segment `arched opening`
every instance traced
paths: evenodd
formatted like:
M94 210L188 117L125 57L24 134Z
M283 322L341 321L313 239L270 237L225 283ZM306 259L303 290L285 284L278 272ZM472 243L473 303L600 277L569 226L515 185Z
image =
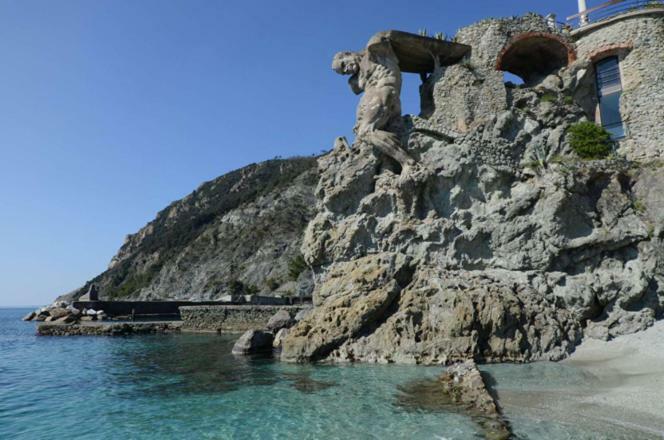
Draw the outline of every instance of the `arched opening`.
M545 77L572 62L577 58L572 46L557 35L542 33L529 33L518 36L508 44L498 57L496 68L502 71L508 72L522 78L527 87L538 83Z

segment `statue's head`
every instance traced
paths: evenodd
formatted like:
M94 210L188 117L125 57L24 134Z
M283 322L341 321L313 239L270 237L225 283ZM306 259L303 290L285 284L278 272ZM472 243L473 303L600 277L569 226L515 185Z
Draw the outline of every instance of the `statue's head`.
M337 73L344 75L353 75L358 73L362 54L357 52L340 52L334 55L332 65L332 69Z

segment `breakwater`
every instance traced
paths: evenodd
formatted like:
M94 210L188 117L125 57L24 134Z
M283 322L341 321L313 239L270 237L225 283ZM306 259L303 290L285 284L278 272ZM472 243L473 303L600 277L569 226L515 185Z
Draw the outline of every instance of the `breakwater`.
M181 325L180 321L166 322L134 322L130 323L104 322L88 322L75 324L59 323L42 323L37 326L37 334L41 336L123 336L137 334L156 334L175 333L180 331Z

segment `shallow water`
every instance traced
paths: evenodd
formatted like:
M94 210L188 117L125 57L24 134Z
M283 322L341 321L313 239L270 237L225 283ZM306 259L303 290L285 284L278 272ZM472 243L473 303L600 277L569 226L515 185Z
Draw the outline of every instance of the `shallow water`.
M461 415L401 404L400 389L413 381L434 379L442 370L437 367L380 365L314 366L284 364L265 358L238 358L229 354L235 337L191 334L126 337L77 337L57 338L35 337L33 324L19 321L28 310L0 309L0 439L71 438L83 439L104 438L161 439L170 438L207 439L251 438L334 439L471 439L482 438L477 423ZM548 393L588 386L593 380L575 367L544 364L490 366L485 369L495 381L498 392L514 397L522 393ZM525 411L517 406L505 409L519 438L624 438L611 426L602 433L592 424L574 422L572 426L557 417L547 418L534 411Z

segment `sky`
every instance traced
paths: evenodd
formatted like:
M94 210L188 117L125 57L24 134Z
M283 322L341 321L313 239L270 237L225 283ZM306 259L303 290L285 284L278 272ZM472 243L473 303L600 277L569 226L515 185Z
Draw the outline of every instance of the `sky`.
M127 234L136 232L169 203L186 195L202 183L234 169L278 156L311 155L329 149L337 135L351 135L358 98L348 90L346 79L330 71L331 57L339 50L361 50L376 31L395 29L416 32L420 29L454 35L457 29L483 18L517 15L530 11L546 14L554 11L561 19L576 12L576 0L478 0L471 2L432 0L238 1L222 0L0 0L0 306L40 305L74 289L104 270ZM418 76L406 75L402 97L404 113L419 113Z

